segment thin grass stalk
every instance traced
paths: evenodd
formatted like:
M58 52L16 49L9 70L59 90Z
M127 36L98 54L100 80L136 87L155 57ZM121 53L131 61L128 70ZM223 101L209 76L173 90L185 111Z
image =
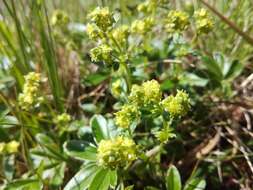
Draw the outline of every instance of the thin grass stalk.
M60 82L58 73L57 64L57 60L54 48L54 44L51 36L51 32L48 21L46 13L46 8L43 3L39 5L36 1L34 5L35 7L33 13L36 19L37 25L40 37L40 41L42 46L44 57L45 60L42 62L43 66L47 73L48 78L51 89L58 111L63 112L63 104L62 100L63 96L62 90L62 86ZM46 24L43 23L48 23Z

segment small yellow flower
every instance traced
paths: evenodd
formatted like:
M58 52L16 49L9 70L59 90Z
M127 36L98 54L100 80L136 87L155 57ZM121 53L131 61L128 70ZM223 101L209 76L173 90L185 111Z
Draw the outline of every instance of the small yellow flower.
M138 121L140 116L140 113L138 109L135 105L131 105L132 104L128 105L124 105L121 110L116 113L115 114L116 118L115 119L116 126L117 125L122 128L129 128L133 122Z
M68 124L71 120L71 116L69 114L65 113L64 113L60 115L59 114L56 118L56 121L57 125L61 125L64 126Z
M31 72L25 76L25 83L23 88L23 92L21 94L20 93L18 98L19 104L20 105L22 109L27 111L31 109L37 104L39 104L41 99L39 96L39 89L41 80L41 76L39 73Z
M177 32L181 32L187 29L190 24L189 19L189 18L188 14L182 11L174 10L173 10L168 13L167 18L165 22L166 25L165 26L168 32L171 33Z
M100 141L98 148L97 161L99 165L108 168L112 169L123 168L127 166L133 162L137 157L137 150L135 142L133 140L126 137L125 137L120 136L113 139L105 140Z
M199 34L206 34L210 32L210 30L211 32L214 26L214 22L210 15L208 14L207 10L203 9L199 9L201 10L195 11L194 15L195 21L197 32Z
M169 96L162 101L162 103L161 103L164 109L169 112L172 117L178 117L186 115L190 108L190 102L189 95L185 92L181 90L178 90L176 96Z
M143 95L144 103L144 104L149 105L149 104L158 103L161 101L162 93L160 88L160 84L155 80L150 80L152 81L147 81L142 84L144 96Z
M131 92L128 98L129 98L130 102L132 102L137 104L140 106L145 106L143 107L149 106L153 106L157 104L161 101L162 93L160 88L160 84L155 80L145 81L141 86L135 85L133 85Z
M115 81L112 83L112 85L111 92L113 96L117 98L120 97L121 91L122 93L121 80L119 79Z
M7 153L14 153L18 152L18 149L20 145L20 143L14 140L12 141L10 141L10 142L6 144L6 149Z
M146 0L146 1L138 5L137 9L139 12L150 13L151 13L156 10L157 6L158 6L159 0Z
M102 32L97 26L98 25L96 25L92 23L93 24L88 23L86 27L86 31L90 39L95 40L99 39L103 37L103 33Z
M113 49L107 45L103 44L99 46L92 49L91 50L90 52L91 60L96 62L101 61L103 61L109 64L112 62L112 55L111 57Z
M70 20L68 16L64 11L60 10L55 10L53 13L52 17L51 18L51 24L54 26L66 26L69 22Z
M112 31L112 35L115 40L120 44L124 43L126 42L130 32L129 29L130 28L126 25L123 25L113 30Z
M136 20L132 23L131 28L131 32L135 34L143 35L152 30L152 28L154 25L154 18L152 17L148 17L142 20Z
M91 21L92 22L96 24L101 30L105 32L106 31L112 26L115 21L113 17L113 14L110 12L108 7L104 7L104 8L97 7L96 9L91 12L88 16L88 17Z

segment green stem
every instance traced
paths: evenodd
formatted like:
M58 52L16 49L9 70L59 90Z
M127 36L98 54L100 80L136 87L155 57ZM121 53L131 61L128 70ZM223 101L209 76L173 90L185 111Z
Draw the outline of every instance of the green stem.
M129 68L125 62L122 62L121 65L123 66L125 73L125 77L127 85L128 93L129 93L132 87L131 72Z

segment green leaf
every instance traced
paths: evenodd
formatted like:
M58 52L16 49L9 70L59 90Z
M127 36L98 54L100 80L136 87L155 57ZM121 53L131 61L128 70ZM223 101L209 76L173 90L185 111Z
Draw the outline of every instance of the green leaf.
M100 84L100 83L108 78L108 74L102 73L103 74L95 73L97 74L93 74L89 75L86 79L85 77L85 83L92 86L92 85L96 85Z
M205 78L202 78L192 73L186 73L180 81L181 84L186 85L194 86L205 87L207 84L209 80Z
M107 122L105 118L101 115L94 115L91 119L90 123L94 137L95 137L96 142L99 142L103 139L109 139L109 131L107 126Z
M172 165L167 172L166 180L166 184L167 190L181 190L181 180L179 172L175 166L173 165Z
M114 188L117 184L117 172L118 171L114 170L109 172L110 178L110 186Z
M99 171L96 175L92 181L90 185L89 190L108 190L110 185L110 170L107 169L103 169Z
M161 88L163 91L172 89L175 85L172 80L166 80L161 83Z
M219 81L223 80L223 73L220 67L214 59L210 57L204 56L203 55L202 60L203 62L205 67L210 75L211 75L210 78L211 76L213 80Z
M234 60L230 66L229 70L226 75L225 78L227 79L231 78L234 78L240 75L244 67L245 66L238 61L239 60Z
M68 183L64 188L64 190L83 190L87 189L95 176L100 170L101 172L101 168L100 168L95 164L97 163L89 163L84 167L77 173L75 175Z
M54 141L47 135L40 133L36 135L36 140L43 145L50 145L54 144Z
M3 171L6 178L10 181L12 180L15 170L15 159L14 155L10 155L10 156L3 157L3 166L4 171Z
M204 179L198 178L194 178L190 180L189 180L186 185L185 184L184 190L204 190L206 186L206 181Z
M58 166L54 167L54 174L50 181L50 185L51 184L55 186L59 186L63 183L64 175L66 164L67 163L62 162L64 163L59 164Z
M37 179L22 179L20 180L16 180L11 182L7 185L6 190L15 190L20 189L25 187L29 188L27 187L37 186L41 186L37 184L39 184L39 180Z
M96 147L92 147L88 142L80 140L70 140L72 141L65 142L64 145L64 150L68 155L77 159L83 160L87 160L94 161L96 160L96 154L97 150Z

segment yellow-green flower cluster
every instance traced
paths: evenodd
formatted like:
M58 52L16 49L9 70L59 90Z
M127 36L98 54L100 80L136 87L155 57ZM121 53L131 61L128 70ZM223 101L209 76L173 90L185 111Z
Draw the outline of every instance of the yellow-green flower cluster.
M153 105L157 105L161 101L162 95L161 89L160 88L160 84L155 80L145 81L142 85L133 85L131 92L128 98L129 98L129 101L134 103L140 106L140 107L144 107Z
M113 139L99 141L97 159L99 165L104 167L107 168L114 169L119 168L123 168L127 166L133 162L137 157L137 150L135 142L132 139L125 137L120 136Z
M39 73L31 72L25 76L25 83L23 88L23 92L20 94L18 98L19 104L21 107L23 109L27 111L35 106L35 105L40 103L41 99L39 96L39 89L41 80L41 76Z
M128 37L130 33L129 27L127 25L123 25L119 27L114 29L113 31L112 29L112 34L113 38L118 42L116 43L122 44L126 42Z
M116 125L122 128L129 128L133 122L139 121L141 113L140 111L142 108L147 109L152 112L154 112L159 105L162 95L159 83L155 80L150 80L152 81L147 81L145 82L141 85L133 85L131 92L128 98L129 100L129 104L124 105L121 110L116 113L115 114L115 121Z
M137 8L137 9L139 12L150 13L156 10L158 3L159 3L158 0L148 0L144 2L139 4Z
M18 152L18 149L20 145L20 143L14 140L7 143L3 142L0 143L0 154L5 153L11 154L14 153Z
M59 114L56 118L56 121L57 125L65 126L66 125L71 121L71 116L69 114L65 113L64 113L60 115Z
M91 12L88 16L88 17L98 28L104 32L105 32L112 26L115 21L113 17L113 14L110 12L108 7L100 8L102 7L97 7L96 9Z
M69 22L70 20L68 16L64 11L60 10L55 10L53 13L52 17L51 18L51 24L54 26L66 26Z
M131 32L135 34L143 35L150 31L151 31L151 30L154 25L154 18L152 17L148 17L142 20L136 20L132 23L131 28Z
M214 22L210 15L208 14L207 10L203 9L199 9L201 10L195 11L194 15L195 21L197 32L199 34L206 34L210 32L213 28L214 26Z
M90 52L91 60L95 62L102 61L103 61L109 64L112 62L112 56L111 58L112 52L112 48L105 44L102 44L92 49L91 50Z
M115 114L115 121L116 125L122 128L126 128L130 127L131 124L136 121L139 120L140 115L140 111L138 109L136 105L132 104L127 104L123 106L121 110L116 113Z
M97 40L103 37L103 35L102 31L98 28L96 24L92 23L88 23L86 26L86 31L90 39L95 40Z
M186 115L190 108L190 102L189 95L185 92L181 90L178 90L176 96L173 96L171 95L164 99L161 104L166 111L170 113L170 114L174 119L174 117L178 117Z
M112 95L117 98L119 97L122 91L121 82L121 80L119 79L117 80L112 83L111 90Z
M188 14L182 11L174 10L173 10L168 13L165 23L166 23L165 27L167 31L167 32L172 33L177 32L181 32L187 29L190 24L189 18Z

